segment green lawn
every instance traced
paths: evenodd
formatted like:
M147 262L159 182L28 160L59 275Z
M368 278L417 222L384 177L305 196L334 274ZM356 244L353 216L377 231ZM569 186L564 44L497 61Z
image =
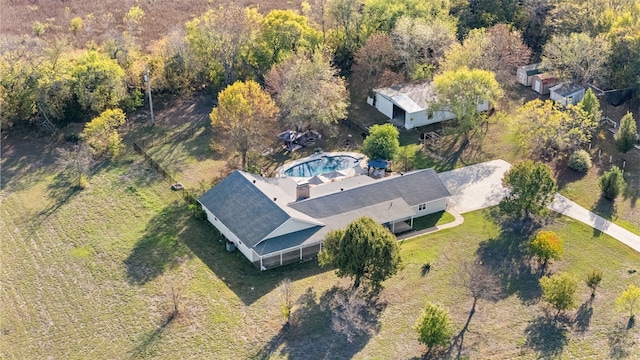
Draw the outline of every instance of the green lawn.
M413 229L417 231L430 228L435 226L442 225L455 221L455 217L449 213L445 211L441 211L435 213L419 217L413 220Z
M438 301L450 308L458 330L468 315L470 299L461 288L452 285L459 262L480 253L502 279L506 296L496 303L481 303L471 323L471 331L465 337L462 353L474 358L523 356L527 359L561 352L565 356L607 358L612 354L626 352L630 358L640 356L638 332L620 330L627 318L612 309L613 300L627 284L640 282L639 274L630 275L627 270L640 264L640 256L605 235L596 234L588 227L564 218L556 220L551 227L566 241L566 259L552 266L553 272L563 268L582 277L594 266L603 269L606 276L594 302L590 325L585 332L579 332L575 324L559 329L546 323L536 284L537 275L519 271L519 235L501 232L484 211L466 214L464 225L402 243L405 268L388 282L365 320L371 332L358 334L350 342L332 328L332 300L351 284L348 279L338 280L332 271L308 262L259 273L240 253L226 253L219 234L209 225L192 217L179 197L133 153L119 162L102 164L90 178L89 188L80 192L69 191L50 163L46 172L6 173L0 229L2 233L1 352L2 358L186 358L208 356L219 358L314 358L405 359L422 356L424 350L416 340L412 328L425 300ZM284 277L292 277L296 302L293 327L284 330L275 305L275 285ZM3 166L19 159L35 159L41 154L30 150L29 142L11 143L3 142ZM173 303L171 294L182 289L179 315L169 321ZM420 268L426 262L432 263L432 271L423 277ZM581 288L580 303L589 298L585 286ZM559 333L567 339L560 347L554 339Z

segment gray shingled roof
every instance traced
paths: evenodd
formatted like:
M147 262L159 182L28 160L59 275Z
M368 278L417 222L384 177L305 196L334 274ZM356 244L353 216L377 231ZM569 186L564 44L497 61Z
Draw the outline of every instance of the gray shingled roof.
M235 171L199 198L199 202L213 214L231 231L249 247L253 247L266 236L290 218L288 214L279 207L272 199L268 197L238 171Z
M446 197L451 195L437 174L433 169L415 171L399 176L383 179L370 184L315 198L312 198L289 204L290 207L317 219L321 219L355 210L398 198L403 198L410 207Z
M257 254L261 256L301 245L313 237L318 242L323 238L327 231L320 226L310 228L268 239L260 243L253 248Z

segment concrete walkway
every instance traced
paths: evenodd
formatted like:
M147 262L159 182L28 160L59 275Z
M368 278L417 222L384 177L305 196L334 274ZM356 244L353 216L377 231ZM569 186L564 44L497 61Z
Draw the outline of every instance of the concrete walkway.
M547 206L552 210L569 217L584 223L608 235L625 244L640 253L640 236L633 233L586 209L580 206L574 202L559 194L556 194L553 203Z
M450 228L458 226L464 222L464 218L458 213L447 210L450 214L454 216L454 221L444 224L417 231L407 233L397 236L397 241L402 241L414 238L426 234L431 233Z

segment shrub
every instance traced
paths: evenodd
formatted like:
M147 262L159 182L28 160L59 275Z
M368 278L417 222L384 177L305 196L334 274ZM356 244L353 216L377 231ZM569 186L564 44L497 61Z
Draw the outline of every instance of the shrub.
M602 280L603 274L602 270L595 269L590 273L588 274L586 279L585 281L587 286L591 289L592 289L592 294L590 295L594 298L596 289Z
M568 162L568 166L573 169L580 172L587 172L592 166L591 158L588 152L584 150L578 150L573 152L569 158Z
M538 281L542 290L543 298L556 309L558 310L558 314L564 310L572 309L576 307L576 300L577 282L572 275L565 273L558 273L550 277L544 276Z
M46 24L44 24L38 21L35 21L32 26L32 30L34 35L39 37L39 36L43 35L46 30L47 27Z
M617 167L618 166L613 166L610 170L606 172L600 177L599 181L600 187L604 196L609 199L613 201L617 198L619 194L623 192L626 186L626 183L623 176L622 170Z
M78 188L82 190L87 188L88 186L88 179L86 175L82 174L79 177L78 184Z
M453 326L450 315L448 310L440 305L429 303L427 304L414 328L418 334L418 341L428 347L428 354L434 347L441 346L446 346L449 342L453 333Z
M71 19L70 24L69 30L73 33L72 34L76 35L78 31L82 29L83 25L83 21L81 17L75 17Z

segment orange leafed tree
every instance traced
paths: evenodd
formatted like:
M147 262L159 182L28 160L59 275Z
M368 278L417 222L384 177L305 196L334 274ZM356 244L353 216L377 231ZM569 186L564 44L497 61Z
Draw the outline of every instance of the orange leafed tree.
M562 259L563 252L564 250L562 240L558 238L554 232L548 231L540 231L530 245L531 250L534 255L539 258L545 268L550 259L557 260Z

